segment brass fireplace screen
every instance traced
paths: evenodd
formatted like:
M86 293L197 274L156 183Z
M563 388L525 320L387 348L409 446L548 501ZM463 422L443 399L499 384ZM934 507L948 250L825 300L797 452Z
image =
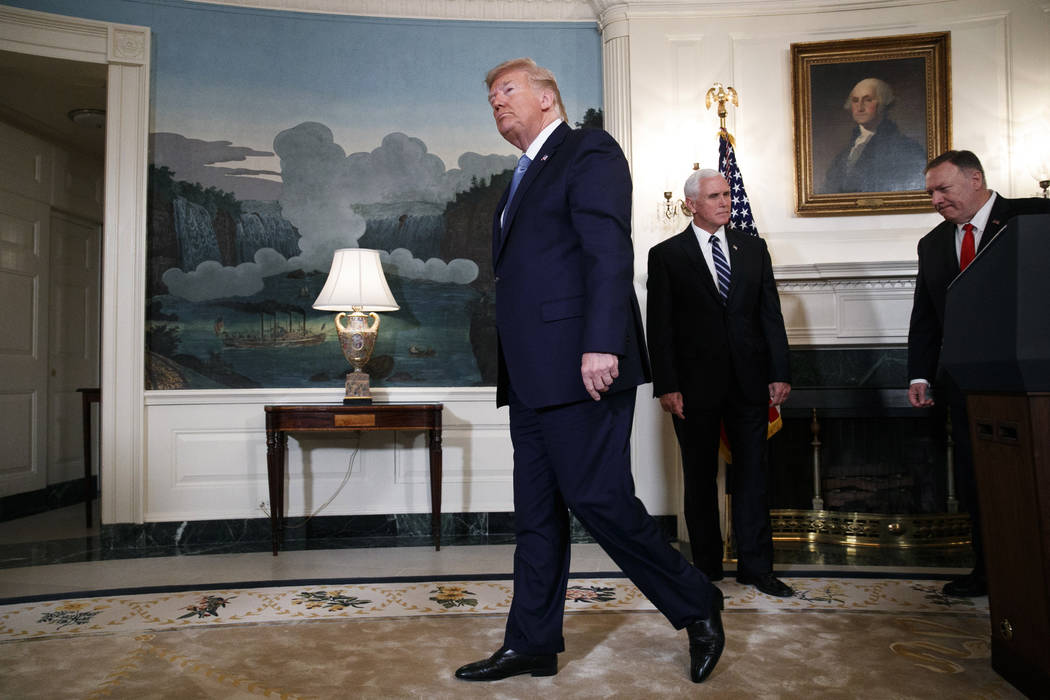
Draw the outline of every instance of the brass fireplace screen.
M971 539L969 514L959 512L954 480L954 464L949 415L945 411L910 408L902 389L820 389L797 389L783 408L784 429L770 440L771 515L774 540L898 548L967 545Z

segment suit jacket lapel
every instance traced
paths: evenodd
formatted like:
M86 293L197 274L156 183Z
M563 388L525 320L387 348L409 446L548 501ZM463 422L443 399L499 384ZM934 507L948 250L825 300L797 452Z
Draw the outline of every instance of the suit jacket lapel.
M681 252L695 270L702 287L716 300L721 304L721 297L717 289L696 235L691 224L678 236L678 246Z
M496 216L497 239L494 243L494 261L498 259L506 241L510 234L515 216L524 198L533 182L537 179L549 160L571 130L566 123L562 122L550 135L526 171L519 184L512 201L506 202L509 185L501 200L501 204L498 208ZM502 218L502 227L499 226L500 213L506 205L506 213Z
M509 193L509 186L504 191L497 206L493 217L492 234L492 253L493 269L495 269L495 265L502 247L502 240L501 215L506 204L507 197Z
M940 230L938 235L942 238L937 247L940 251L937 262L946 281L951 281L959 272L959 258L955 246L955 241L956 225L946 221L939 225Z
M726 229L727 250L725 251L729 258L731 272L729 289L727 297L727 307L733 298L735 289L739 286L738 283L738 272L743 275L745 271L745 266L750 262L746 257L744 251L746 249L739 246L739 239L744 236L750 236L735 229Z

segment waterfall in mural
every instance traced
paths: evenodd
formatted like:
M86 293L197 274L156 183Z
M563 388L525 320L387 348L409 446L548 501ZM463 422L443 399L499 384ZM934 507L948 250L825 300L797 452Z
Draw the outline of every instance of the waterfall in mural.
M445 230L445 223L443 213L444 207L435 207L438 211L434 214L419 215L401 214L392 218L368 218L366 232L359 241L361 247L391 250L402 248L412 251L415 256L422 259L441 256L441 245Z
M297 243L299 235L294 226L280 215L280 207L275 202L243 202L245 209L255 209L242 214L238 222L237 237L237 263L252 261L257 251L264 248L271 248L289 259L300 252Z
M179 268L188 271L193 270L203 261L221 259L220 253L212 222L212 216L205 207L190 202L180 197L174 200L173 207L179 254Z

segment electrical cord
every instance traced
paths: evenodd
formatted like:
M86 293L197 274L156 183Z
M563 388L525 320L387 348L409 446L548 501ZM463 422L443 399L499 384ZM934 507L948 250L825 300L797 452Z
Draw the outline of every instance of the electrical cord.
M352 474L354 462L359 452L362 435L361 431L356 431L357 440L349 460L347 470L340 484L332 495L320 506L311 514L304 518L302 522L292 526L286 526L285 529L297 529L305 526L307 522L320 513L336 498L348 482ZM260 504L260 510L266 514L267 518L271 517L269 509L264 504Z

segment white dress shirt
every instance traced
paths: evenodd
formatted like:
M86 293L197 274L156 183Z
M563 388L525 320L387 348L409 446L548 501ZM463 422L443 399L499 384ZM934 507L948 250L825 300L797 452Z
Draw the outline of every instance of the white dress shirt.
M542 147L551 134L564 120L557 118L545 127L532 142L524 154L530 159L530 167ZM510 203L509 199L501 213L500 224L502 226L506 211L506 208Z
M968 223L972 224L974 228L974 248L975 252L980 249L980 244L982 236L986 229L991 209L997 196L993 190L987 202L978 210ZM963 238L965 233L962 225L956 225L955 242L955 249L957 261L961 256L961 247ZM992 231L993 236L997 231Z

